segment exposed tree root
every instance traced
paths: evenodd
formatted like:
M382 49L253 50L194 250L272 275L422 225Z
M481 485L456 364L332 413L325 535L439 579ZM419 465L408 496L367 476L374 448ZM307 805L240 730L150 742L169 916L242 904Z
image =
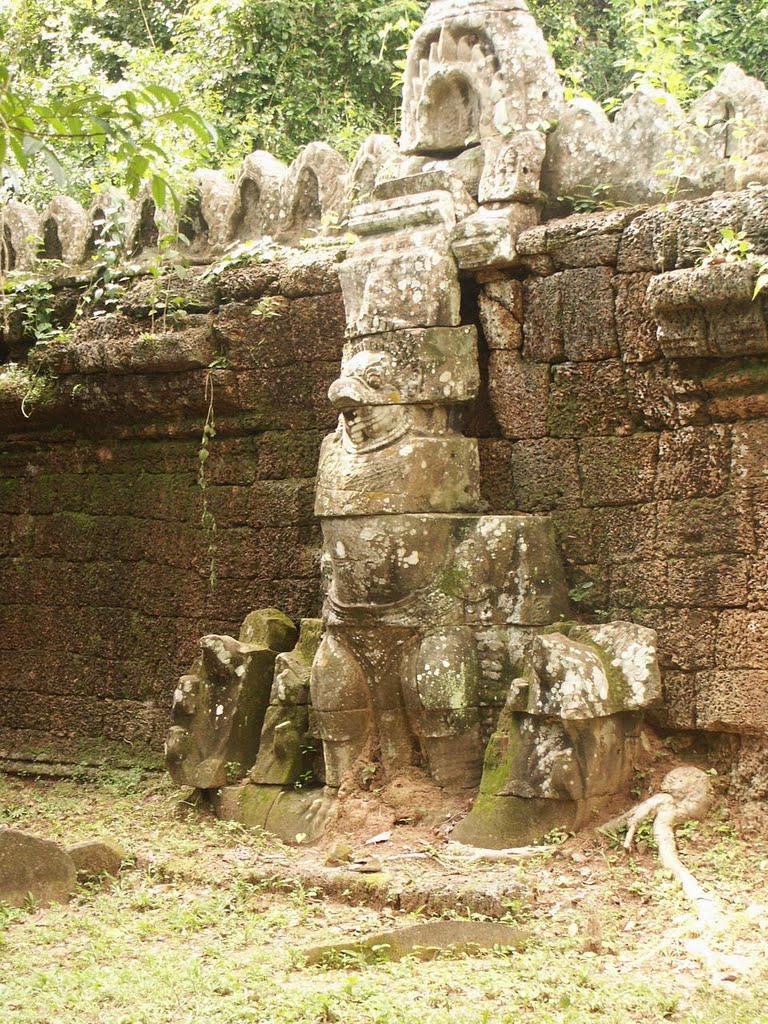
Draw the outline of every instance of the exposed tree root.
M716 902L682 863L677 852L674 831L675 826L687 820L704 818L713 803L714 793L709 777L699 769L688 766L675 769L667 774L661 783L661 791L602 826L602 830L613 831L624 825L628 826L623 848L631 850L638 826L647 818L653 817L653 834L657 844L659 860L680 885L686 898L693 904L703 925L712 925L718 912Z

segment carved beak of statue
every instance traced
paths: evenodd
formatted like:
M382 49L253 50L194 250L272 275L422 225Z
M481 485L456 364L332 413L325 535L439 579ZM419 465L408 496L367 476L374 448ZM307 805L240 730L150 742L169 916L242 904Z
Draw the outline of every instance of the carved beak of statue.
M333 382L329 389L329 399L333 407L340 411L351 409L366 404L370 404L374 396L371 391L362 380L356 377L348 377L344 376Z

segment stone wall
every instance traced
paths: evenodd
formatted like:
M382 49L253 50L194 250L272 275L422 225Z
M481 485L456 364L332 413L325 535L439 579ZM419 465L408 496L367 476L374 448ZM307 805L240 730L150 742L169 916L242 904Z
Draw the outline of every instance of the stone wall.
M212 632L233 633L251 608L276 604L296 618L318 614L318 529L311 514L319 441L335 421L325 395L339 368L344 318L333 253L229 271L209 285L198 270L179 289L188 314L164 330L146 319L147 278L136 279L118 316L81 321L71 344L54 347L45 357L56 376L25 420L18 395L5 394L0 410L4 438L0 466L0 751L17 756L46 747L63 755L76 739L81 746L99 737L159 748L167 726L173 682L194 657L200 635ZM211 384L216 430L205 465L207 505L216 523L215 590L210 587L209 539L201 528L202 496L197 477L203 425L208 414Z
M648 624L659 631L665 699L656 721L666 728L761 734L768 730L768 352L765 297L753 300L754 266L713 261L690 270L727 227L744 232L758 252L767 250L768 189L755 190L660 207L608 211L551 222L524 233L517 242L525 272L486 282L479 302L489 348L490 397L501 437L488 437L480 444L486 497L493 509L552 513L580 610Z
M146 277L130 287L120 315L83 321L71 343L46 353L56 377L27 421L17 399L6 395L0 413L6 437L2 447L0 749L18 753L73 738L105 737L157 746L167 725L171 688L205 632L234 632L248 610L274 604L296 617L318 613L319 540L311 506L320 438L334 425L326 388L338 373L345 318L336 271L342 246L226 271L206 281L200 268L177 291L186 315L163 331L147 321ZM628 618L659 630L666 700L656 720L662 727L759 735L768 729L768 485L765 467L768 421L765 301L747 296L741 278L755 272L751 265L691 269L727 226L746 233L758 253L768 251L768 189L753 190L659 207L609 210L547 223L521 234L513 267L466 279L465 320L479 319L484 391L468 417L467 432L480 437L484 496L490 512L551 512L577 605L586 615ZM217 588L210 590L208 541L201 528L198 450L208 407L206 380L212 380L217 431L206 466L209 506L217 525Z

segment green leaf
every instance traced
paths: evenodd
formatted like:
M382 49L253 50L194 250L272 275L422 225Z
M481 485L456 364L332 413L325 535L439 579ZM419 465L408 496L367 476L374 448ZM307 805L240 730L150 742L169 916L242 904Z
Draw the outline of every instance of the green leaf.
M151 191L152 197L158 209L162 208L165 205L168 193L168 183L163 177L157 174L153 174L151 180Z
M62 188L66 187L68 179L65 171L54 152L49 147L43 147L40 151L44 161L48 169L58 186Z

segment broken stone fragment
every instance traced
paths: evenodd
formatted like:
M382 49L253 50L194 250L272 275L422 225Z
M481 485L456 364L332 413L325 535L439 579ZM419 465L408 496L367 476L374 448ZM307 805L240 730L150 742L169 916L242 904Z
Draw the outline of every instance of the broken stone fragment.
M432 960L447 950L468 955L495 948L520 950L524 947L527 936L522 930L496 922L431 921L409 927L379 932L356 941L325 944L310 947L305 952L308 966L337 960L345 954L354 954L370 962L385 960L399 960L406 956L413 956L421 960Z
M170 772L176 784L201 789L210 789L225 785L231 776L243 776L254 763L272 687L275 661L280 650L289 649L296 637L295 625L275 608L250 614L243 624L240 641L228 636L206 636L200 642L201 654L188 675L181 677L174 695L173 724L166 742L166 761Z
M315 619L302 620L298 643L294 649L277 657L274 672L274 680L262 730L258 755L248 778L255 784L292 785L311 782L315 777L319 752L315 740L310 736L309 701L310 669L321 639L322 621Z
M331 220L340 223L344 207L344 192L350 167L344 158L325 142L310 142L299 154L291 164L280 186L280 206L275 231L276 240L287 245L296 245L299 241L320 231L324 221L330 226Z
M637 715L619 715L577 720L563 720L532 715L504 713L500 719L498 728L486 752L486 762L479 792L491 796L580 801L612 794L629 778L638 750L640 721ZM496 770L487 770L494 763Z
M565 720L586 720L639 709L655 703L662 693L657 657L657 639L655 631L629 622L613 622L599 626L577 626L564 624L561 628L568 633L555 631L536 637L528 653L525 677L513 683L514 694L509 705L513 710Z
M244 644L260 645L276 652L289 652L297 642L299 634L294 623L289 617L279 610L274 608L255 610L248 614L242 624L239 636L240 642Z
M117 877L127 857L125 850L112 840L87 840L67 847L67 852L73 861L77 872L77 878L79 882L97 880L107 876Z
M226 214L226 240L246 242L273 235L279 222L281 187L288 173L287 166L265 151L257 150L247 155L242 161Z
M54 842L43 840L9 828L0 828L0 902L16 907L22 907L28 900L43 905L53 902L67 903L74 890L77 878L75 863L66 851Z
M613 141L612 126L602 106L591 98L577 97L569 101L556 125L546 139L546 155L542 171L541 187L551 201L596 199L612 180Z
M370 200L377 181L391 178L399 177L403 158L395 141L390 135L374 134L367 137L360 146L352 162L345 184L345 206Z
M729 63L723 69L714 86L695 100L687 117L691 126L691 152L686 155L682 173L698 181L702 191L712 191L717 188L740 189L752 184L768 184L768 90L763 82L748 75L735 64Z
M518 260L516 242L519 235L537 223L538 215L536 207L529 204L514 203L484 206L475 214L457 224L451 235L451 248L460 268L464 270L484 268L513 266Z
M47 259L58 260L66 264L74 265L81 264L86 259L86 248L92 227L88 214L77 202L66 196L57 196L51 200L42 215L42 255Z
M4 206L3 213L4 235L2 242L2 259L0 263L4 272L29 270L33 268L42 237L42 217L31 207L12 199Z
M658 700L661 691L655 631L629 622L615 622L594 626L564 623L532 638L523 651L521 676L512 681L507 702L486 750L480 791L471 812L456 831L457 839L500 847L538 840L552 827L568 830L580 826L602 799L621 790L629 778L638 749L642 708Z
M229 240L229 217L235 193L235 185L221 172L208 169L199 169L193 176L194 188L181 212L179 220L179 230L182 236L188 238L192 252L208 249L215 253L223 250Z
M237 821L248 827L265 829L286 843L311 843L319 838L335 800L335 795L329 791L284 789L273 785L257 785L250 782L244 782L238 785L225 787L212 793L212 805L217 816L224 820Z

